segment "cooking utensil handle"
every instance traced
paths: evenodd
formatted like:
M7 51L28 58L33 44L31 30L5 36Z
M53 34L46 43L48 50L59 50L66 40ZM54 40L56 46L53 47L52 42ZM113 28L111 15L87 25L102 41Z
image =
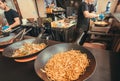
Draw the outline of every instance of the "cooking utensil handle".
M24 35L28 33L28 32L32 30L32 28L28 29L25 33L24 31Z
M10 31L11 33L16 30L20 28L21 27L16 27L18 28L15 28Z
M32 28L28 29L26 32L25 30L27 29L24 30L22 35L20 39L19 40L19 41L22 40L24 35L28 33L28 32L32 30Z
M21 36L19 40L19 41L22 40L23 37L26 30L27 29L23 29L22 35Z
M17 35L14 36L16 37L14 37L8 41L6 42L13 43L16 38L21 34L22 34L24 30L20 31Z
M41 38L42 36L45 31L44 28L40 33L37 38Z
M81 40L85 33L84 31L80 29L79 32L79 36L75 42L73 43L79 45L81 44L79 44Z
M20 31L17 35L15 35L14 39L16 39L19 35L23 33L24 30Z

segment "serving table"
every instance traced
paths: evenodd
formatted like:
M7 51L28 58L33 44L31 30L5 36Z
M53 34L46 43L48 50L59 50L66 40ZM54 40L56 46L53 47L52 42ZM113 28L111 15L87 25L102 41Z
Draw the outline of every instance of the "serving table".
M65 19L67 20L63 19L62 20L56 21L51 22L51 26L52 32L53 32L55 36L53 37L55 37L55 41L66 42L71 42L75 41L76 37L75 39L75 33L76 35L75 31L76 27L75 19L67 19L69 20ZM67 21L68 21L68 22L67 23Z

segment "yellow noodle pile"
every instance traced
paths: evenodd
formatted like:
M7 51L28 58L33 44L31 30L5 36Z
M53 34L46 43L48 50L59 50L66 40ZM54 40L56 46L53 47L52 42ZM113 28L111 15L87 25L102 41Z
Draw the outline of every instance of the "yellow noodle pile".
M83 53L82 53L78 50L71 50L66 52L60 53L58 53L53 56L46 64L45 67L45 71L47 75L50 79L50 80L55 81L70 81L78 79L81 74L82 76L85 71L87 66L89 66L89 59L87 59L87 55Z
M16 50L15 51L13 55L11 56L14 57L18 57L32 54L37 52L43 49L47 46L45 43L36 44L32 43L24 43L22 47Z

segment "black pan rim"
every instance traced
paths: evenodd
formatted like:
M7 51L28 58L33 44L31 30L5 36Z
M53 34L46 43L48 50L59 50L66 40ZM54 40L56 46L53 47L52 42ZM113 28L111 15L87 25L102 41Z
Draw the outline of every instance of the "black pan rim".
M37 39L33 38L31 39L27 39L20 41L14 43L6 47L2 53L3 56L11 59L23 59L31 57L38 55L38 53L42 51L42 50L35 53L23 56L19 57L14 57L6 55L5 52L7 49L11 48L11 46L12 46L19 43L23 42L23 43L30 40L33 40L33 42ZM46 41L44 40L46 39L41 39L39 40ZM43 43L47 44L45 42ZM47 45L46 49L48 47ZM44 49L43 48L43 50L44 50Z
M34 62L34 68L37 75L42 79L40 75L37 71L36 69L37 67L36 66L38 59L43 52L48 49L54 46L59 45L70 44L71 45L75 45L77 44L69 43L60 43L62 44L57 44L50 46L42 51L42 52L39 53L35 61ZM92 71L90 75L89 75L85 78L82 80L86 80L93 75L96 69L96 64L97 66L96 61L96 60L94 56L90 51L91 50L89 50L82 46L79 47L82 48L86 50L91 54L92 54L93 59L94 63L94 66L92 67ZM42 68L41 67L41 69L42 69ZM78 80L77 79L77 81L78 81Z

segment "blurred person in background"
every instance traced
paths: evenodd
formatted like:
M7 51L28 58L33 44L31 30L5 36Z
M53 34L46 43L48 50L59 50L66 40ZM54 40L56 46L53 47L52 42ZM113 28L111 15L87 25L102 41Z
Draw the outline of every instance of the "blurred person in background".
M0 0L0 9L4 10L4 14L7 21L6 27L7 25L8 27L8 29L6 30L10 31L15 28L20 26L21 24L21 20L18 13L14 10L8 7L5 0ZM22 29L19 29L21 28L17 29L17 32L16 33Z
M96 17L99 17L99 15L92 12L94 11L94 6L93 6L94 0L84 0L83 2L81 2L78 9L78 17L77 17L77 31L78 31L78 33L82 31L84 32L84 35L82 36L80 43L78 44L83 45L86 40L86 39L88 35L87 35L87 33L89 29L89 25L90 25L90 18L96 18ZM78 34L78 35L80 35Z

